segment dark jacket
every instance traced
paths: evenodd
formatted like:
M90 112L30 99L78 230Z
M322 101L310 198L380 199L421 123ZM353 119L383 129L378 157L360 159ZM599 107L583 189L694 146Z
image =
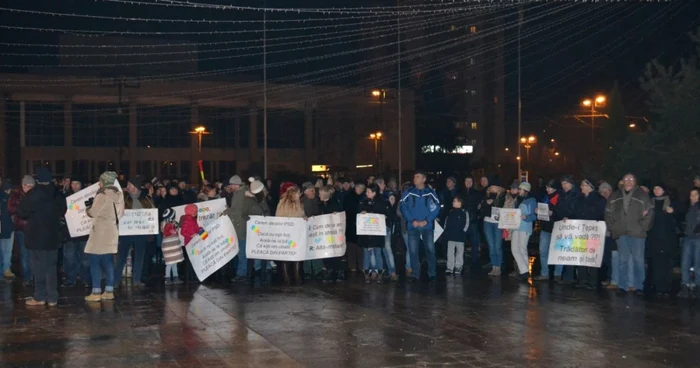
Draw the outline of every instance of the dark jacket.
M675 256L678 250L678 222L676 216L677 206L673 205L667 195L665 196L652 198L652 202L654 206L653 224L647 235L647 256L662 255ZM670 214L666 211L669 207L674 209L674 213Z
M180 195L182 199L184 204L189 204L198 202L197 201L197 194L191 190L190 189L186 189L184 190L180 190Z
M558 191L551 194L546 194L543 199L543 203L548 204L549 209L553 214L549 218L551 219L548 221L540 221L541 227L541 231L552 233L555 220L554 219L554 210L559 200L560 195Z
M389 217L389 209L388 202L384 201L380 195L371 200L366 198L358 205L358 213L364 212L369 213L382 214ZM385 244L385 236L374 236L360 235L358 238L358 246L365 248L383 248Z
M688 210L685 217L685 229L684 233L686 237L692 238L696 238L700 237L700 202L689 206Z
M574 216L570 219L599 221L603 221L605 216L606 200L599 193L594 191L587 196L581 194L578 198L575 207Z
M469 226L470 219L469 214L464 208L452 208L446 218L445 223L444 236L446 241L451 241L463 243L466 242L466 233Z
M319 215L320 214L318 204L318 198L310 199L306 196L302 196L301 201L303 206L304 212L306 217L310 217Z
M346 237L347 241L353 243L357 243L358 239L356 232L356 216L358 212L358 206L360 202L360 196L353 190L347 192L344 196L344 200L343 207L346 213Z
M441 191L439 196L440 206L439 221L443 224L449 213L453 208L452 204L453 200L458 194L458 190L456 187L451 190L447 188L445 188Z
M343 212L341 204L334 198L330 198L329 200L324 202L319 200L318 205L318 209L319 215L323 215L330 214L338 212Z
M612 194L606 209L606 224L613 238L617 239L621 236L627 236L635 238L645 238L653 223L654 210L649 195L637 187L632 190L632 197L627 211L624 210L624 202L623 191L619 190ZM643 214L647 211L646 215Z
M14 231L23 232L25 231L26 221L18 216L17 212L21 202L26 198L27 194L23 192L21 187L15 189L10 193L8 201L8 211L12 217L13 222L14 226Z
M180 195L173 196L168 193L165 198L160 201L158 208L159 218L162 218L163 214L166 209L177 207L185 204L182 199Z
M9 196L4 191L0 191L0 239L9 239L14 231L14 226L12 218L8 210L8 206Z
M463 208L465 208L469 214L470 222L475 224L478 220L478 210L484 196L483 192L472 187L473 188L464 188L460 194L465 202L464 203Z
M554 208L553 214L554 218L553 220L554 222L562 220L565 218L570 219L574 219L575 217L576 206L578 201L581 194L574 188L566 193L563 189L560 193L557 205Z
M66 213L66 204L65 199L53 184L43 185L38 184L30 191L29 191L17 210L17 216L27 221L25 229L25 240L26 248L34 250L57 250L61 245L59 237L59 224L60 218Z
M483 219L491 216L492 207L503 208L505 201L506 195L505 191L498 194L494 193L489 193L484 196L481 202L479 212L479 219ZM492 200L491 204L488 203L488 200Z

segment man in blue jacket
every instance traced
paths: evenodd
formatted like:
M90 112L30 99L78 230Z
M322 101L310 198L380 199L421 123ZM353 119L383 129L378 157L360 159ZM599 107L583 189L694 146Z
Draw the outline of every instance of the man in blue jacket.
M401 212L407 224L408 242L408 250L410 254L411 267L414 272L409 278L409 282L413 282L417 281L420 274L419 267L419 246L422 239L426 249L428 268L428 275L431 281L434 281L436 277L436 262L434 238L434 223L440 211L440 203L435 191L425 185L426 179L426 173L419 171L414 174L413 183L415 184L402 194L401 207Z

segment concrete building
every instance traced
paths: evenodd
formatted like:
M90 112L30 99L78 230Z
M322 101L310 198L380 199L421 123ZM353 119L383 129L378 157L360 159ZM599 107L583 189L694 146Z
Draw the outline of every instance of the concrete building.
M196 80L154 81L115 77L105 78L30 74L0 74L0 148L0 175L16 179L40 166L47 166L57 175L68 174L94 180L104 170L114 170L126 176L138 174L163 177L180 176L197 183L199 175L197 161L202 159L206 177L216 179L249 170L262 174L264 140L262 83L234 83ZM328 86L290 85L268 84L268 176L285 171L303 174L311 173L312 165L325 165L332 171L358 175L357 167L375 163L375 142L368 138L375 130L381 106L383 137L380 143L384 165L396 171L399 159L397 105L395 100L386 100L380 105L362 90ZM404 94L401 142L403 146L402 160L404 171L415 168L415 134L413 96L409 89ZM191 133L196 126L203 126L212 134L203 136L201 153L198 147L198 136ZM366 169L365 174L376 171L376 167Z

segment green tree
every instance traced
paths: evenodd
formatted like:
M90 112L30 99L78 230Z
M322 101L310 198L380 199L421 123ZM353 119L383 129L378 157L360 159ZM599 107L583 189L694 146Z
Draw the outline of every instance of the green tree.
M695 52L691 57L680 59L674 66L664 66L656 59L647 64L644 75L640 80L642 89L648 94L648 103L652 114L650 127L646 132L630 135L621 148L617 168L618 175L630 170L643 177L657 178L666 182L677 188L684 189L688 186L691 178L698 168L697 149L700 145L700 105L697 100L700 95L700 29L697 34L690 36L696 47Z

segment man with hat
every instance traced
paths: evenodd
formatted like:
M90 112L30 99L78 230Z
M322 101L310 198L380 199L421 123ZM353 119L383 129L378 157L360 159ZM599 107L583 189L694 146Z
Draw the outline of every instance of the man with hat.
M228 208L231 207L234 193L240 189L244 184L240 176L234 174L228 181L228 185L224 186L225 192L223 195L226 200Z
M227 211L230 217L243 218L243 212L246 191L249 191L248 186L244 184L240 176L234 174L229 181L229 186L228 188L231 192L231 198L230 207ZM234 260L237 259L236 277L231 281L236 282L248 282L248 261L246 256L245 239L239 239L239 252L237 256Z
M576 189L576 184L572 175L564 175L561 180L561 185L562 191L560 194L559 200L553 211L554 217L553 222L569 219L573 219L575 214L575 207L580 194ZM574 266L564 266L558 265L554 272L559 273L559 266L564 268L563 276L559 281L563 284L572 284L574 277Z
M26 246L29 251L35 282L34 295L24 303L29 306L39 306L44 305L55 306L58 300L57 279L57 270L58 250L60 246L59 235L59 225L60 217L66 213L66 200L52 183L51 173L43 167L36 170L36 186L31 190L20 204L17 210L17 217L26 220L25 235Z
M581 183L581 191L582 195L579 196L575 207L575 211L573 219L581 220L604 221L606 203L606 199L599 194L595 189L595 181L589 178L585 178ZM590 289L594 289L598 287L599 281L599 268L583 266L577 266L578 278L578 287L584 287Z
M117 264L115 270L115 277L114 282L115 286L120 284L123 272L129 253L133 247L132 270L132 287L143 287L142 274L144 266L144 262L147 252L148 236L142 235L132 235L130 236L120 236L117 257ZM140 209L151 209L156 208L153 202L142 188L143 182L143 176L137 175L128 180L127 186L124 195L125 210Z

